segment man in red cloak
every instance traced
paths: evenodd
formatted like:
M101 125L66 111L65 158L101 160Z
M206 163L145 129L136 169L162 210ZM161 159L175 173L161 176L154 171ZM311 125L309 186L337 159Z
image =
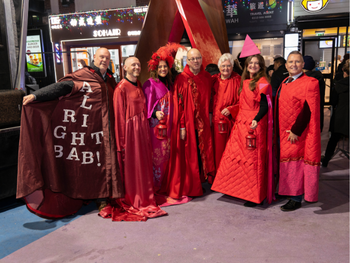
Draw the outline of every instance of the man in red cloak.
M201 52L194 48L187 52L187 59L188 63L181 74L177 77L174 83L174 115L172 127L170 160L166 173L162 182L160 193L175 199L179 199L185 196L201 196L203 193L201 182L204 182L208 174L214 173L215 169L209 115L209 108L212 82L210 74L203 69Z
M168 214L157 206L154 196L153 180L152 151L147 114L146 100L140 83L137 79L141 70L141 66L139 60L135 57L130 57L125 60L124 69L126 73L126 77L119 83L114 93L113 102L115 117L115 129L118 160L121 172L125 190L125 198L114 199L101 211L99 215L105 218L112 218L113 221L145 221L149 218L152 218Z
M306 76L302 71L304 64L302 55L298 51L294 51L289 54L286 65L289 74L289 78L283 81L276 95L275 120L276 135L278 136L279 146L279 194L291 196L290 200L285 205L281 206L281 211L292 211L300 208L303 194L306 201L315 202L318 200L318 184L320 167L321 150L320 127L320 96L319 85L317 79Z
M21 131L18 162L17 198L24 198L30 211L44 218L60 218L76 213L82 205L84 200L112 197L117 198L124 196L115 149L114 120L112 97L116 83L111 73L108 69L110 54L106 48L101 48L96 51L93 64L67 75L56 83L48 86L24 97L21 124Z

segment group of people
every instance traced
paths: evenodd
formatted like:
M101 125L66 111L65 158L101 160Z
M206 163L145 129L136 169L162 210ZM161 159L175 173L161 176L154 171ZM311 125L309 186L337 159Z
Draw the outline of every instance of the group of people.
M212 76L203 69L201 52L193 47L187 53L187 64L180 75L173 70L175 53L181 45L170 43L155 52L148 63L150 78L142 85L137 79L141 70L140 61L135 57L129 57L124 61L125 78L117 84L108 68L110 55L106 48L97 49L92 67L87 66L66 76L58 82L24 97L19 156L18 188L17 197L24 198L30 211L44 217L57 218L75 213L82 204L82 200L98 200L101 216L116 221L141 221L168 214L160 207L187 203L194 197L203 195L202 183L208 180L213 190L245 200L244 206L252 207L262 203L266 199L269 204L274 200L277 186L279 195L290 196L289 202L280 208L284 211L292 211L301 207L302 196L306 201L317 202L321 150L320 143L320 94L318 80L303 74L304 61L299 51L291 52L286 63L288 74L274 95L267 75L264 59L258 52L252 52L247 56L241 76L233 71L234 63L232 55L228 53L222 55L218 61L219 73ZM28 138L28 134L41 139L35 142ZM35 157L32 161L27 161L28 154Z

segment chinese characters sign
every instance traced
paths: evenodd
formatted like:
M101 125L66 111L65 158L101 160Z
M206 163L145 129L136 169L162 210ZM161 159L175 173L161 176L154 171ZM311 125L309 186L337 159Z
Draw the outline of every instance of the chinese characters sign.
M50 16L51 40L54 42L58 42L63 39L84 39L88 38L117 37L125 37L138 35L140 34L145 15L147 11L147 7L136 8L132 8L109 10L87 12L61 15L56 15Z
M225 17L226 25L228 27L250 27L281 24L287 24L287 0L223 0L223 5Z

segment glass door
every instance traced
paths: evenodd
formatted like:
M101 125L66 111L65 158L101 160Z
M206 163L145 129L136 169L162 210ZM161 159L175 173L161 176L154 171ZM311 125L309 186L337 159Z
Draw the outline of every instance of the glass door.
M333 80L336 68L333 66L336 65L337 61L335 57L335 49L337 42L335 37L316 37L318 38L307 39L303 39L302 46L302 51L303 56L312 56L315 62L316 66L314 70L320 71L324 78L326 85L324 100L324 105L330 105L331 88L333 84Z

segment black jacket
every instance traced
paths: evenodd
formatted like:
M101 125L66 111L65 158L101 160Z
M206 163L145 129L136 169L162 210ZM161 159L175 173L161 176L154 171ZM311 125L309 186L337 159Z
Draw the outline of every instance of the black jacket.
M283 80L289 76L288 74L289 74L285 66L286 65L281 65L272 75L271 79L272 95L274 98L276 95L276 93L279 87Z
M331 122L330 131L333 132L342 134L349 137L349 77L347 77L342 79L335 83L334 89L332 90L333 94L332 95L334 99L332 102L332 106L335 107L331 118Z

